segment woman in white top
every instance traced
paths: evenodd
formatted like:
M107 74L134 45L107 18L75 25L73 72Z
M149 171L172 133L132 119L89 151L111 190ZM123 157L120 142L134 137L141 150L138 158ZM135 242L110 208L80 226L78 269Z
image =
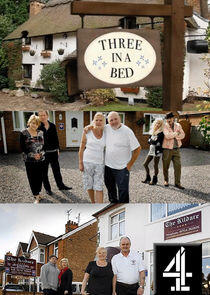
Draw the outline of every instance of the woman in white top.
M105 140L105 136L103 131L105 124L105 116L101 113L96 113L93 120L93 128L87 133L83 132L79 153L79 168L83 173L84 187L88 194L92 203L103 203L103 194L104 172L104 156Z

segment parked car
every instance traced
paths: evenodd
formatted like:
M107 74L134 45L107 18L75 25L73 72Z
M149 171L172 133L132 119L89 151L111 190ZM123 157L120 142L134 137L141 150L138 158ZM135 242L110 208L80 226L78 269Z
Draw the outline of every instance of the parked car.
M18 284L6 284L3 288L4 291L15 292L23 292L24 290L23 286Z
M72 291L73 295L77 295L81 294L82 282L72 282Z

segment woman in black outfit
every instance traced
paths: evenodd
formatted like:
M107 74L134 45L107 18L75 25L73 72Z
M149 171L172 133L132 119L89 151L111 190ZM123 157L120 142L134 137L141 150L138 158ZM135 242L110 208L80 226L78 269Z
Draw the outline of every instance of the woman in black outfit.
M163 125L164 123L162 119L156 119L153 124L151 129L150 136L148 142L150 145L149 151L147 156L143 164L146 171L146 179L141 182L146 183L148 183L152 185L156 185L158 180L157 176L159 171L158 167L160 158L162 151L162 145L164 137L163 130ZM149 164L153 159L154 161L154 175L152 181L150 175Z
M97 260L89 262L88 266L87 266L82 284L81 294L84 295L112 295L112 287L113 273L111 263L110 263L106 261L107 253L106 249L102 247L99 247L96 252L97 256ZM86 287L87 285L87 292L85 291Z
M28 179L32 193L35 199L35 203L38 203L41 198L40 193L42 185L43 178L44 156L44 152L43 148L44 144L44 137L42 131L37 130L40 124L39 118L35 115L31 115L27 123L27 128L23 130L20 134L20 145L23 153L23 157L25 164Z
M72 295L72 284L73 274L69 267L68 259L66 258L62 258L60 262L61 270L58 277L59 281L59 286L58 291L59 295Z

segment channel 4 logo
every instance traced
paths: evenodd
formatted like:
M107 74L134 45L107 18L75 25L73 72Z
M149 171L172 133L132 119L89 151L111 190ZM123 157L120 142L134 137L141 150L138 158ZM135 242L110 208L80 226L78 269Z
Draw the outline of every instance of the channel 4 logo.
M202 295L202 244L155 244L154 247L155 260L154 261L154 283L155 295L160 295L164 294L171 295Z

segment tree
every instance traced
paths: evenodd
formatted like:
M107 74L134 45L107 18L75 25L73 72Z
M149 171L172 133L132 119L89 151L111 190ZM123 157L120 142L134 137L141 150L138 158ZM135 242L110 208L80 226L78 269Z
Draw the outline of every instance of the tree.
M28 16L29 6L29 1L27 0L0 0L0 13L1 11L0 18L0 89L8 86L9 80L7 76L8 70L8 56L7 56L5 48L3 46L3 39L10 33L18 26L27 20Z

